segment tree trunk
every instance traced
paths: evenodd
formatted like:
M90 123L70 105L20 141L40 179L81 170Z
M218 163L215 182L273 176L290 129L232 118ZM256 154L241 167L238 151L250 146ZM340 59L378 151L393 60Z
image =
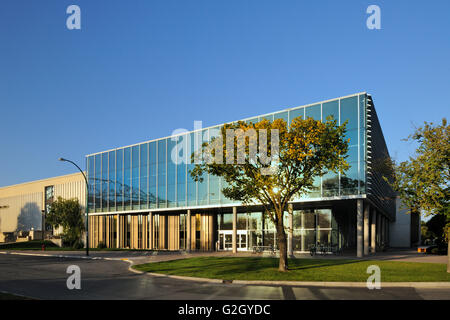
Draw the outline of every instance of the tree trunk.
M287 242L286 235L282 220L280 223L280 220L277 224L277 240L279 252L279 271L284 272L288 270L287 249Z

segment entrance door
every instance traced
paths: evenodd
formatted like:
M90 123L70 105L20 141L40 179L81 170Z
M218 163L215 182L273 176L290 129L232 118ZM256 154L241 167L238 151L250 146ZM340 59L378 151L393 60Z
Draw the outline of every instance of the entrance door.
M232 230L220 230L219 233L219 246L220 250L232 250ZM248 248L248 231L246 230L237 230L236 246L238 251L246 251Z
M237 249L240 251L247 251L248 245L248 238L247 234L248 234L247 230L238 230L237 233Z

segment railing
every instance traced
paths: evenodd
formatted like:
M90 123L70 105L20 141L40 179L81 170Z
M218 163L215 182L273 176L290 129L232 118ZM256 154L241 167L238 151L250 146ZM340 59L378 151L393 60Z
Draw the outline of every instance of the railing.
M336 244L322 244L318 243L316 244L310 245L309 249L310 253L311 256L318 255L325 255L330 254L341 255L342 253L342 248L341 248Z
M255 253L261 253L265 251L270 251L271 253L275 253L275 250L273 246L271 245L267 246L253 246L252 248L252 252Z

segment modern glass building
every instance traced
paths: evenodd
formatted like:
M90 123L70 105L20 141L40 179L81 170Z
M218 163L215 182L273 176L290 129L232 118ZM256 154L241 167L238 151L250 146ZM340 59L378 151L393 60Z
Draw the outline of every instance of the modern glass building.
M264 214L260 206L244 206L224 197L221 191L225 181L215 176L205 174L203 182L195 182L188 173L195 165L188 162L189 155L181 149L194 151L197 146L217 135L222 125L211 127L97 153L86 156L86 167L90 187L88 201L90 216L90 247L96 247L101 242L110 247L164 250L250 250L255 246L276 246L276 228ZM360 256L388 241L388 221L395 220L395 195L384 179L386 167L382 165L389 155L371 96L365 92L258 116L243 121L256 122L264 118L271 121L282 117L288 124L298 116L324 121L331 114L340 124L347 120L347 136L350 140L347 160L351 167L343 174L329 173L316 179L314 188L307 194L293 200L289 207L293 215L286 215L289 251L307 251L310 245L318 242L337 245L342 248L355 248Z

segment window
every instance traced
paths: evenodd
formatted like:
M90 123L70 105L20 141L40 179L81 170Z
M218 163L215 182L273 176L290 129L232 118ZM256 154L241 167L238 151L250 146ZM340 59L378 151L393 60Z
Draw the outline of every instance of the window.
M150 161L149 166L149 198L150 208L156 208L157 203L156 198L157 200L157 146L156 142L152 142L150 143L149 144L149 157Z
M143 144L141 145L140 146L140 169L139 174L140 180L139 178L140 189L139 193L140 199L140 209L144 209L148 208L148 144Z
M108 188L109 196L108 200L109 204L109 211L115 211L116 207L116 151L112 151L110 152L109 153L109 169Z
M176 153L172 151L174 150L176 151L176 142L171 140L172 139L167 139L167 201L169 207L174 207L177 205L176 200L176 187L177 189L176 180L176 169L177 171L176 160L178 159L172 159L172 155Z
M340 100L340 113L341 117L340 124L344 123L344 121L348 120L347 127L348 130L354 129L358 129L358 98L359 97L356 96L347 98Z
M139 209L139 171L140 149L139 151L140 146L138 144L137 146L133 146L131 150L131 162L132 166L131 171L132 176L131 177L131 204L133 209Z
M124 149L124 183L123 181L124 206L125 210L127 210L131 209L131 148L129 147Z
M116 168L117 172L116 177L116 202L117 210L123 210L123 194L124 190L123 177L124 172L123 171L123 156L124 154L123 149L120 149L116 151Z
M309 117L319 121L321 120L321 105L319 104L317 105L315 105L306 107L305 114L306 112L306 118L310 118Z
M167 184L167 173L166 150L166 139L158 140L158 163L157 167L158 177L158 193L157 202L158 208L167 208L167 192L166 188Z

